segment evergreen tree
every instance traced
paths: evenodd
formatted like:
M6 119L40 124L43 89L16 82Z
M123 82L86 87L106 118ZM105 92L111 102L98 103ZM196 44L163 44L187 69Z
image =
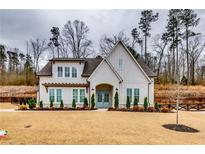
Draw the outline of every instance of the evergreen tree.
M148 103L147 98L146 96L144 99L144 108L146 112L148 108Z
M60 36L59 28L57 27L52 27L51 32L53 36L51 37L53 38L50 38L51 43L50 41L49 46L52 44L57 48L57 55L59 59L59 44L60 46L59 39L59 34Z
M92 110L95 106L95 100L94 96L95 98L94 94L92 94L91 99L91 108Z
M189 62L189 39L192 35L193 36L198 34L192 31L192 29L198 25L200 18L198 18L196 13L194 13L194 10L190 9L184 9L184 11L183 9L180 17L181 21L181 22L183 26L183 27L185 30L183 34L184 36L185 41L186 39L186 52L187 68L187 79L188 83L190 81L190 77Z
M178 45L181 41L180 37L181 37L180 29L181 27L180 19L181 11L180 9L170 9L168 15L168 22L166 28L166 32L163 34L162 39L164 41L169 41L170 43L170 49L172 52L172 64L171 79L172 83L174 83L176 78L176 71L177 73L176 67L179 63L178 62L178 54L179 56L178 49Z
M72 108L75 109L76 107L76 103L75 99L73 99L72 104Z
M119 99L118 92L116 91L114 99L115 108L117 109L119 106Z
M145 40L144 45L145 49L144 58L145 56L145 61L148 65L147 56L147 38L151 36L150 32L151 28L151 24L152 22L156 22L158 19L159 13L153 14L153 11L151 10L145 10L141 12L141 16L139 24L139 28L140 28L142 32L144 37L144 42Z
M128 95L127 97L126 106L129 110L131 103L130 105L130 100Z
M84 108L88 107L88 101L86 97L84 98L84 102L83 106Z
M138 106L138 103L139 101L136 97L134 100L134 106Z

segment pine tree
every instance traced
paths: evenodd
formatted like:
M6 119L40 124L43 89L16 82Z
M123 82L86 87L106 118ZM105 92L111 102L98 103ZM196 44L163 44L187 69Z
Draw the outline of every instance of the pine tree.
M193 12L195 11L191 9L184 9L181 14L180 19L183 26L185 30L183 34L184 36L185 41L186 39L186 51L187 67L187 79L188 83L187 84L189 83L190 79L189 60L189 38L192 36L194 36L198 34L192 31L192 29L198 25L200 18L197 18L197 14Z
M156 22L158 19L159 13L153 14L153 11L151 10L145 10L141 12L141 16L139 24L139 28L140 28L142 32L144 37L144 42L145 40L144 45L145 49L144 58L145 56L145 61L148 65L147 56L147 37L150 37L151 36L150 32L151 28L151 24L152 22Z
M166 31L163 35L162 39L170 42L170 49L172 52L172 62L171 79L172 83L174 83L176 78L176 66L178 66L178 54L179 56L178 49L178 45L181 41L180 36L181 38L181 32L180 34L181 28L180 30L181 25L180 20L181 10L179 9L170 9L168 15L168 22L166 27Z

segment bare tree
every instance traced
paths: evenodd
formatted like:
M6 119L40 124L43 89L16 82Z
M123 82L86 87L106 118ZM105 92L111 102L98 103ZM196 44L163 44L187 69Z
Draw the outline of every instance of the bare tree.
M100 42L100 46L101 54L102 56L106 56L111 50L117 42L121 40L122 41L128 46L129 46L129 38L124 34L125 33L121 31L119 34L115 35L114 35L111 37L109 37L105 35L101 38Z
M87 27L83 21L76 20L72 22L69 20L64 26L63 30L62 31L62 35L64 38L65 43L70 51L71 51L74 58L84 58L90 56L94 52L92 48L92 41L88 39L89 28Z
M47 46L45 38L44 40L42 40L38 38L34 39L35 40L31 39L29 43L30 49L31 54L33 59L34 71L35 73L39 71L39 60L43 53L48 47Z
M163 38L162 36L158 35L156 35L154 39L154 42L153 49L156 53L158 61L157 70L157 82L159 82L159 76L161 68L162 60L162 59L164 55L164 51L167 45L168 40Z
M189 53L188 51L190 58L190 67L191 65L190 69L191 68L190 72L191 78L191 84L195 84L195 69L196 65L195 67L197 61L199 58L201 54L204 49L205 45L205 42L203 41L202 40L200 37L196 36L189 40Z

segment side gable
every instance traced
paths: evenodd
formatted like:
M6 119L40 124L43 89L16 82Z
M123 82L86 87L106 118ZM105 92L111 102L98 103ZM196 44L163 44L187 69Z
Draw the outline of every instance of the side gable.
M37 71L37 76L52 76L52 63L50 60L38 73Z

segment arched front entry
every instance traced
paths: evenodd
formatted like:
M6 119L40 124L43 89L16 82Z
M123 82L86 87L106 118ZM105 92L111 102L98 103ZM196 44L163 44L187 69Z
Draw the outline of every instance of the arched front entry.
M100 84L96 86L96 107L99 108L107 108L112 106L112 102L113 90L113 86L109 84L105 84L107 83L103 84Z

